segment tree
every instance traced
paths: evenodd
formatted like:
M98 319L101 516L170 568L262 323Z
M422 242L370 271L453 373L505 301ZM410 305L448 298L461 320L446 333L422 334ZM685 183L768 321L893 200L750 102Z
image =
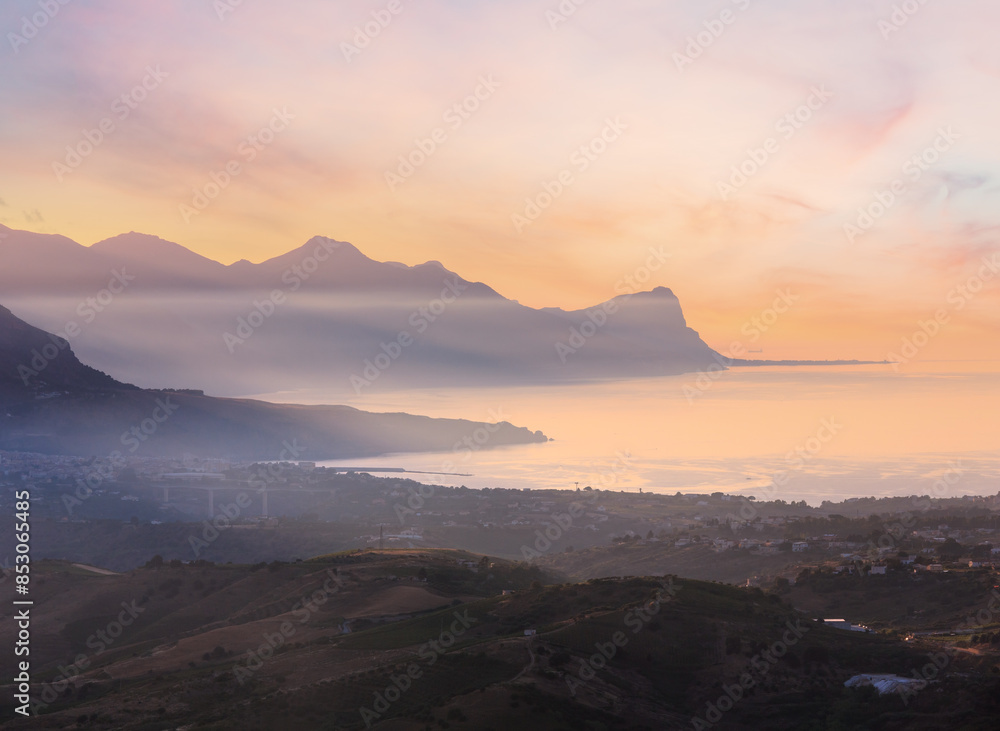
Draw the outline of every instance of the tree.
M941 559L945 561L955 561L965 553L966 549L963 545L959 543L953 538L948 538L944 543L939 546L938 550L938 554Z
M970 557L977 560L989 558L991 554L991 550L992 546L989 544L984 544L973 547Z
M146 566L149 568L159 568L163 566L164 560L160 554L155 555L147 562Z

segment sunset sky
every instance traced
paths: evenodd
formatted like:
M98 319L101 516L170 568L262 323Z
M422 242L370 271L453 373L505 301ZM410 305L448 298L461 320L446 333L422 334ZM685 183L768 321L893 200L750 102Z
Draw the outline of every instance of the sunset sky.
M0 222L12 228L65 235L86 245L131 230L155 234L225 263L274 257L318 234L352 242L372 258L415 264L434 259L527 305L581 308L614 297L617 283L641 269L653 247L671 255L642 287L669 286L679 296L690 325L719 351L737 339L771 357L884 357L941 309L945 322L923 357L1000 358L1000 276L982 262L1000 265L998 178L1000 170L1000 6L987 0L845 2L832 0L527 1L438 0L348 1L181 0L158 4L83 0L11 0L0 7ZM800 299L756 340L750 341L746 324L769 309L780 289ZM861 207L871 207L872 220L858 219Z

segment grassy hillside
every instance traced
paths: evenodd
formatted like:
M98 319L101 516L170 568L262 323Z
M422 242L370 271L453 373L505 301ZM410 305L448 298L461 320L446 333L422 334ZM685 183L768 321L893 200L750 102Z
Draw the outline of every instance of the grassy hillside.
M766 555L736 550L720 554L709 545L699 544L676 547L669 541L650 543L631 543L595 546L582 550L549 554L540 560L542 566L577 580L626 575L645 575L671 573L693 578L739 584L752 577L778 574L791 568L799 558L789 553Z
M905 642L891 636L846 632L814 623L779 595L665 575L556 584L535 567L449 550L342 551L287 565L152 565L110 577L57 561L39 564L33 621L35 679L51 682L53 690L36 685L35 695L51 701L37 718L5 724L9 728L190 729L471 729L641 729L702 728L692 718L722 729L988 729L1000 722L998 658L987 644L954 654L933 684L907 699L843 687L844 681L857 673L895 673L906 676L928 663L926 652L943 652L941 637ZM123 605L142 611L105 646L99 646L122 617ZM61 675L82 659L87 665L71 683L61 683ZM10 687L3 689L3 718L11 718ZM5 622L0 639L9 643L12 623Z
M891 571L885 575L836 575L827 569L808 571L800 574L796 583L788 588L787 598L800 608L819 616L843 616L872 627L902 632L918 630L927 631L950 631L987 606L998 583L994 574L985 570L911 574ZM1000 612L995 612L986 625L1000 629Z

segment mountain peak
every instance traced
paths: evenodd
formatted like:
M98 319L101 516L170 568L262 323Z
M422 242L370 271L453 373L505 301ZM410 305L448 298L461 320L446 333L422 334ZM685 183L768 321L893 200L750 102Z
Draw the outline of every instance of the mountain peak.
M266 260L260 264L260 266L277 264L284 265L293 260L299 260L310 257L323 261L332 258L342 262L376 263L353 244L320 235L315 235L302 245L296 248Z
M95 243L90 248L94 251L105 254L130 258L136 258L155 259L157 263L167 260L177 262L185 261L220 266L218 262L203 256L175 242L169 241L158 236L132 231L125 234L121 234Z
M91 246L97 250L121 249L126 247L133 248L162 249L174 249L185 248L178 244L165 240L158 236L134 231L130 231L97 242Z
M658 286L651 290L650 294L657 296L666 297L677 299L675 294L673 293L671 289L663 286Z
M335 253L360 256L370 260L358 247L349 242L336 240L326 236L320 235L315 235L307 241L304 247L321 247Z

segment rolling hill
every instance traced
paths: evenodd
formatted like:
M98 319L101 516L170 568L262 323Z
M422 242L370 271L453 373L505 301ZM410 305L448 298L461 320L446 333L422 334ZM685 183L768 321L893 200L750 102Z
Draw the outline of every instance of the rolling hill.
M33 694L40 716L6 723L9 728L175 729L364 729L424 731L437 728L547 731L569 729L867 729L991 729L1000 718L995 654L954 652L934 682L904 697L844 687L845 680L864 672L906 675L928 663L926 652L942 647L829 628L798 612L772 593L668 576L611 578L567 585L533 567L459 552L429 549L344 552L289 564L228 565L164 563L155 558L143 568L114 576L59 561L36 564L33 617ZM14 715L9 686L3 693L5 719ZM11 642L12 622L4 622L0 635Z

